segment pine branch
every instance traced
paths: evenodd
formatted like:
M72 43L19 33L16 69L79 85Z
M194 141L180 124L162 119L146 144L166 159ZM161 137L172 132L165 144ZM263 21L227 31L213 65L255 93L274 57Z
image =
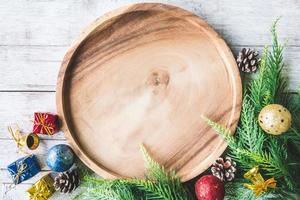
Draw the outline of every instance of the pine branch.
M233 148L236 147L238 147L236 139L232 136L233 134L230 130L208 118L204 116L201 116L202 119L212 128L225 139L229 146Z
M285 134L286 136L287 137L291 140L298 146L300 147L300 131L298 131L294 128L292 128L289 130L291 131Z
M294 155L299 161L300 159L300 86L299 84L298 90L296 94L291 95L291 102L288 107L288 109L293 112L291 112L292 116L292 126L289 131L282 136L288 145L289 153L289 154Z
M293 120L293 126L294 128L299 130L300 132L300 84L297 89L297 93L292 95L290 106L289 107L288 106L289 110L294 111L290 114L294 115L292 116Z
M180 180L176 175L175 171L172 170L168 171L161 165L159 163L152 159L152 158L149 154L144 145L141 145L140 148L144 158L146 165L147 172L145 175L147 179L154 181L161 181L165 182L174 181L179 181L180 183Z
M232 136L232 134L229 129L228 129L217 123L207 118L203 117L202 117L207 123L210 126L218 133L223 137L229 146L230 150L229 154L235 161L239 163L240 167L241 165L245 171L250 169L254 166L258 165L262 167L262 169L266 170L267 171L276 171L276 172L280 171L280 170L275 163L274 165L272 158L270 154L262 151L258 152L253 151L253 149L247 149L247 147L254 145L253 143L253 139L250 140L250 144L243 143L249 141L246 139L248 136L243 140L240 139L241 135Z
M273 136L265 133L259 126L257 120L259 113L263 107L269 104L277 103L289 108L291 100L291 96L287 91L287 79L282 76L282 70L284 65L283 60L283 53L284 45L279 45L276 29L277 19L271 28L272 40L272 50L270 51L265 46L260 64L260 70L257 79L250 81L247 88L245 89L240 120L238 126L235 136L232 136L229 130L216 123L209 120L205 119L207 123L227 141L229 148L229 154L238 164L242 171L246 171L257 165L262 169L263 175L273 177L278 181L278 185L286 190L295 190L297 184L296 177L299 177L298 169L300 165L299 159L295 159L288 149L288 141L294 140L292 142L298 145L300 129L297 122L293 122L293 128L282 136ZM240 197L236 199L252 199L251 196L247 196L248 192L242 192L246 197L242 197L237 194L238 192L233 192ZM294 121L298 121L296 110L291 109ZM294 99L295 104L300 111L300 95L298 99Z
M241 116L238 128L237 129L236 136L244 148L252 152L261 152L263 151L263 147L265 140L265 135L260 128L257 121L257 117L255 111L255 107L254 107L249 95L247 93L244 97L242 107Z
M123 184L129 184L134 187L138 188L141 191L143 191L147 200L157 199L164 200L172 200L174 199L179 200L186 200L190 199L186 190L182 187L180 182L175 183L177 182L170 183L157 181L155 182L148 180L131 179L129 180L121 180L119 181Z
M90 200L88 199L103 200L135 200L136 198L133 192L129 186L127 185L122 185L117 181L111 180L113 181L106 181L103 179L98 179L91 177L88 174L83 180L82 186L83 192L77 195L74 199L78 200L85 199Z
M278 103L283 105L286 106L289 104L289 94L287 91L287 80L286 78L282 76L282 70L284 65L283 60L283 54L284 46L286 45L280 45L278 41L278 38L276 28L278 22L280 18L278 18L273 24L271 29L272 41L272 52L269 54L268 59L267 65L269 70L268 83L269 81L269 89L271 93L272 97L272 101L269 103Z
M266 88L265 81L267 69L268 50L268 46L265 46L263 50L263 51L259 67L259 74L258 78L249 83L249 90L250 96L253 102L255 109L256 113L259 113L262 108L267 105L268 102L270 102L270 96L271 98L270 92L268 92Z
M136 185L142 190L149 191L155 191L155 192L163 197L163 199L171 199L186 200L190 198L188 193L187 191L183 186L181 182L179 177L176 174L174 170L167 171L165 168L154 160L152 158L147 151L143 145L141 145L141 150L143 154L145 161L147 170L146 177L146 182L138 180L135 180ZM174 191L170 193L169 194L170 191Z
M277 35L276 30L276 26L279 19L277 19L273 24L271 29L272 41L272 51L269 52L267 46L264 48L259 68L260 69L258 78L249 84L249 92L250 96L253 101L257 115L263 107L269 104L276 103L284 105L286 108L289 104L290 100L290 96L287 90L287 79L281 75L282 70L284 65L283 60L283 55L284 45L279 44Z
M289 189L293 190L296 186L296 182L290 172L289 167L289 161L292 158L288 158L287 147L279 142L281 141L273 137L269 140L270 153L272 160L273 164L277 166L277 168L281 170L279 171L273 171L269 170L266 174L266 175L273 176L279 180L284 180Z
M112 200L173 200L190 200L193 198L189 195L188 191L182 184L179 177L177 177L174 171L168 171L162 166L152 159L146 150L144 146L141 146L141 150L144 156L145 161L147 169L146 177L144 180L136 179L123 179L109 180L97 178L88 175L84 177L82 187L84 187L84 191L75 198L97 199Z
M227 141L230 149L229 155L242 167L242 170L246 171L250 169L254 166L258 166L267 173L265 174L278 179L285 180L286 185L290 188L294 188L295 184L290 174L289 174L286 161L287 157L286 149L279 144L277 140L271 139L269 143L270 148L268 152L262 150L262 144L258 145L260 149L254 149L255 145L253 143L254 139L246 139L253 136L243 133L232 137L230 130L217 123L213 121L203 117L206 122ZM242 116L241 121L244 120ZM248 105L247 103L242 105Z

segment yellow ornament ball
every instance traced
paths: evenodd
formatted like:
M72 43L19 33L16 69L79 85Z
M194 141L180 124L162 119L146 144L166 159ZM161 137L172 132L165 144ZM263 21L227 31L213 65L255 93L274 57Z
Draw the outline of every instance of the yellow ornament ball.
M286 108L281 105L277 104L271 104L266 106L261 110L261 111L258 119L260 127L266 132L273 135L279 135L285 132L290 128L292 120L291 113Z

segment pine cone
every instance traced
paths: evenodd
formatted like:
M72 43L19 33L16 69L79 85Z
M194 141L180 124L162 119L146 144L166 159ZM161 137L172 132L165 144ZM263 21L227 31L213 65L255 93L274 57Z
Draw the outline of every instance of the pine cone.
M69 193L76 189L79 185L80 179L79 181L79 176L77 170L74 169L72 170L60 173L55 177L54 182L54 187L56 191L60 191L62 193Z
M259 59L257 58L258 54L258 52L253 49L247 48L248 49L244 48L239 52L237 59L237 63L239 68L242 72L249 73L256 72L258 68Z
M230 157L225 157L225 159L224 159L220 157L220 158L217 159L212 166L211 169L212 174L220 179L220 180L225 181L231 181L234 179L236 170L236 163L233 161L232 161Z

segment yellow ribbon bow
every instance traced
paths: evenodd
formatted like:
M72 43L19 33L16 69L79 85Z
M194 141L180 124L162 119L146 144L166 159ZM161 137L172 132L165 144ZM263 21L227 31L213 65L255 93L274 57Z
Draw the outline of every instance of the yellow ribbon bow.
M34 123L35 125L42 126L42 130L43 128L50 137L53 134L54 128L50 126L46 125L45 121L46 119L44 115L45 114L40 113L36 113L38 119L38 123L35 119Z
M14 132L11 126L8 126L8 130L12 137L15 141L19 152L21 152L25 154L29 155L29 153L22 149L22 145L21 140L22 136L20 131L19 128L15 131Z
M244 177L252 182L252 184L244 184L244 186L253 191L256 197L260 196L263 192L266 192L268 188L276 188L277 181L273 178L271 178L265 181L261 174L260 175L258 165L247 172L244 176Z

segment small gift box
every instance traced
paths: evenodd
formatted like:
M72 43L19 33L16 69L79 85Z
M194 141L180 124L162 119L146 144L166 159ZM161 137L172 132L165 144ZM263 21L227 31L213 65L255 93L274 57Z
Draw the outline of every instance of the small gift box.
M29 199L32 200L46 200L50 197L52 196L52 195L55 191L53 184L54 182L50 175L48 174L35 183L32 187L27 190L27 192L29 195Z
M31 132L38 134L45 134L52 135L56 132L58 131L58 116L54 114L50 113L45 113L38 112L34 113L34 118L33 131Z
M7 168L9 172L12 177L15 184L18 184L32 177L41 171L39 164L35 155L32 154L32 155L27 156L20 159L10 164Z

